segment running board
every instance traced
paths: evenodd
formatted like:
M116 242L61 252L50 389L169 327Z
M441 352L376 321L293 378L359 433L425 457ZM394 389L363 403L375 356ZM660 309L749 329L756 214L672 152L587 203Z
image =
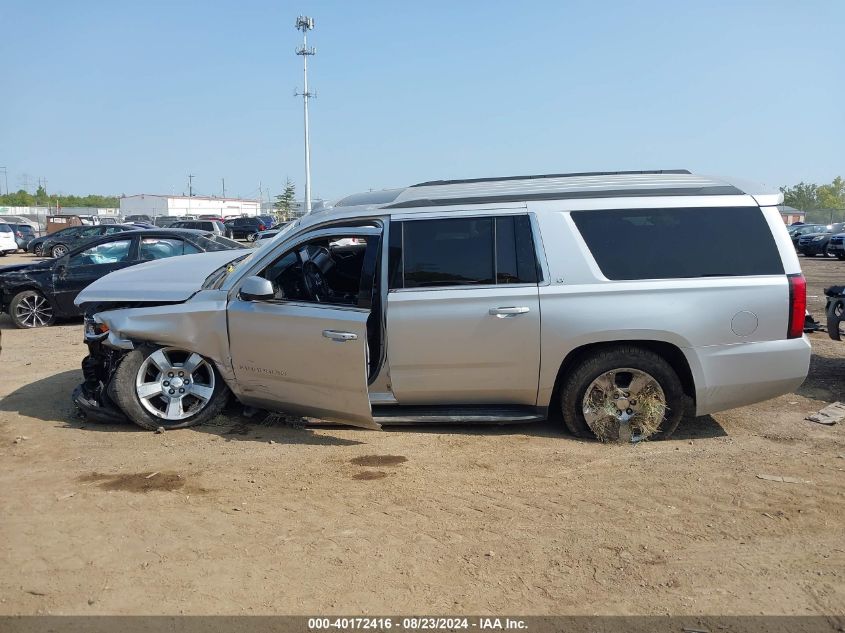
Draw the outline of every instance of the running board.
M382 425L431 424L493 424L526 423L536 422L545 420L546 416L533 407L485 406L376 406L372 407L374 421Z

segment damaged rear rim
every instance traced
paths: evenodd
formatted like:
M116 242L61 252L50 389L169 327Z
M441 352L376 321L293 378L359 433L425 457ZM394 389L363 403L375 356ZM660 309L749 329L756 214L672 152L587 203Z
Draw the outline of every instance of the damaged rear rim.
M648 438L658 431L667 411L666 397L658 381L645 371L632 368L618 368L604 373L594 379L586 389L583 400L582 411L585 420L590 429L600 441L628 441L637 442Z
M169 422L179 422L200 413L211 401L215 391L216 378L213 366L198 354L169 347L156 350L143 361L135 377L135 390L139 401L145 410L157 417Z

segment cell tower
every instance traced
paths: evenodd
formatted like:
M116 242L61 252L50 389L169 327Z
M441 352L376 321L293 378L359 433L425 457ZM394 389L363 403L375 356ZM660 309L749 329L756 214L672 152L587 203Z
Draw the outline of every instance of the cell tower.
M305 214L310 214L311 210L311 190L310 155L309 118L308 107L309 99L315 95L309 92L308 83L307 60L309 56L313 56L316 52L313 47L308 48L307 39L307 32L314 29L314 19L306 16L299 16L296 21L296 29L302 31L303 35L303 45L296 50L296 54L303 57L304 81L304 89L301 94L304 104L304 130L305 152L305 196L304 200Z

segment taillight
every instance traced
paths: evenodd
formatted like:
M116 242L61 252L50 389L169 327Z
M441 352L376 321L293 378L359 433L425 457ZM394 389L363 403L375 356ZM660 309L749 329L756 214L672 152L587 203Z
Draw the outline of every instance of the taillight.
M803 329L805 321L806 305L806 281L802 273L793 274L787 275L789 286L789 316L787 336L788 339L800 338L803 334Z

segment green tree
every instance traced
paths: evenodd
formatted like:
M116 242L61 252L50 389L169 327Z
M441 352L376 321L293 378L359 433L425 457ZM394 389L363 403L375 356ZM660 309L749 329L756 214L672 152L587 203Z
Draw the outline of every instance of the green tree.
M807 211L819 209L818 186L814 184L808 184L801 182L791 187L781 187L780 190L784 195L784 204L800 210Z
M289 219L296 205L295 194L295 184L288 178L286 181L284 189L282 193L275 196L274 208L284 215L284 219Z
M834 209L845 210L845 179L837 175L831 184L818 187L817 194L819 207L825 209Z

